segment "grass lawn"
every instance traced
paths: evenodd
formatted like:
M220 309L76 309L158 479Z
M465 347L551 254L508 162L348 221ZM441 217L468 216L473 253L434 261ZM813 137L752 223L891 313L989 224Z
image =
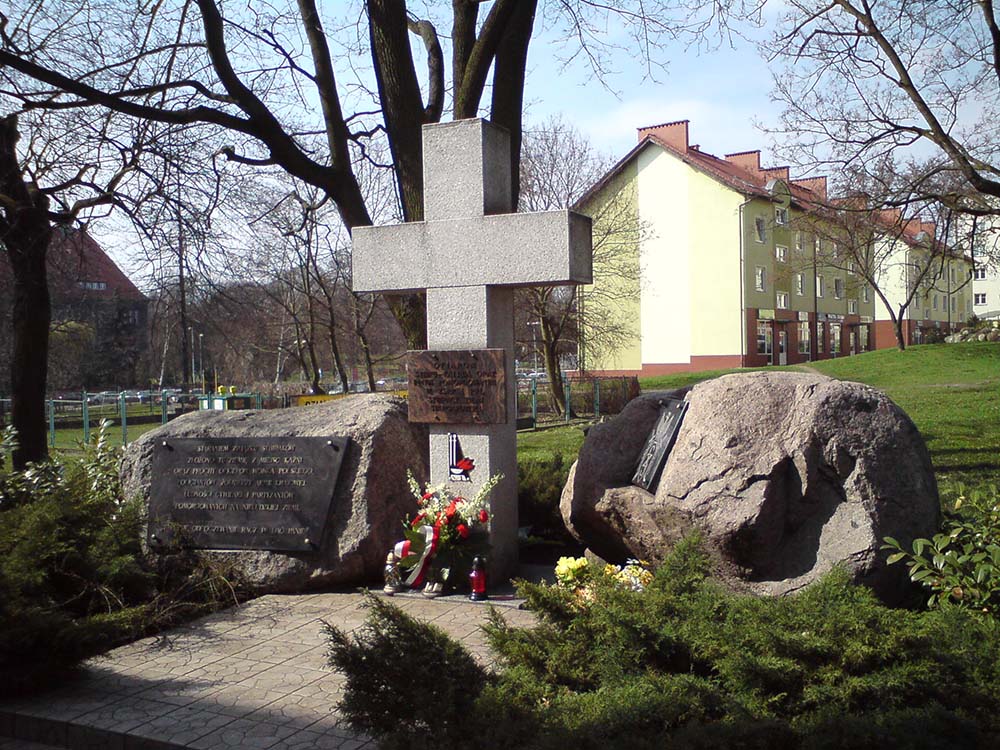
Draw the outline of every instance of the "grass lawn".
M948 496L954 493L956 482L968 485L1000 484L1000 344L985 342L912 346L903 352L893 349L813 363L810 368L834 378L862 382L883 390L912 418L927 442L943 494ZM577 454L583 439L582 429L577 425L534 432L523 432L518 435L519 456L535 458L560 452L569 459ZM643 391L678 388L735 371L718 370L641 379ZM798 370L792 367L778 369Z

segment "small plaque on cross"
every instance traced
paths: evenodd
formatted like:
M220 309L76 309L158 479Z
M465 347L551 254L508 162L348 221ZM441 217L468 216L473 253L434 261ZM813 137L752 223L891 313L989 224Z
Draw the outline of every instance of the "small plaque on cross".
M503 349L481 349L477 350L462 350L410 351L408 363L409 422L432 424L502 424L507 422L505 360Z
M659 417L644 446L633 478L632 483L650 492L655 492L659 479L687 408L687 402L682 399L666 398L661 401Z

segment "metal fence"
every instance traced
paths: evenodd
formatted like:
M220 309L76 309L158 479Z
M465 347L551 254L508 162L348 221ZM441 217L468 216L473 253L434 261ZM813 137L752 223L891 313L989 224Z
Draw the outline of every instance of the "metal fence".
M196 395L163 391L137 396L132 392L81 393L78 399L65 398L51 399L46 402L46 417L49 447L54 451L78 451L91 442L102 420L109 422L111 438L125 445L147 431L165 423L179 414L199 409ZM564 397L572 407L560 415L547 380L541 378L517 377L517 416L519 429L534 428L540 425L579 418L594 419L620 412L626 403L640 393L636 378L564 378ZM245 394L256 409L288 408L294 405L295 399L288 397L270 397L258 394ZM10 422L11 399L0 399L0 428ZM395 391L398 396L406 392Z
M575 418L598 419L604 415L618 414L629 401L639 395L639 385L636 377L573 377L563 376L562 401L569 404L569 408L561 411L557 405L555 395L547 379L534 377L518 377L517 382L519 428L533 427L546 422L569 421Z

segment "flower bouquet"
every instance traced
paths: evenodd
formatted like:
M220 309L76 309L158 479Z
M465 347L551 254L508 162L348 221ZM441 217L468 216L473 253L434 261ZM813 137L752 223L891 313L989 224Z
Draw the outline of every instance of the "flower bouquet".
M560 557L555 568L556 586L574 592L579 602L583 605L591 603L594 598L593 586L599 582L607 583L619 588L641 591L652 581L653 575L646 562L633 559L628 560L625 565L606 564L602 567L592 564L585 558Z
M502 478L500 474L490 477L472 499L453 494L447 484L426 487L422 490L412 474L408 472L408 482L418 506L417 513L404 521L404 540L397 544L394 551L399 561L398 565L403 572L405 584L410 587L428 586L427 593L440 593L449 580L460 580L469 570L473 557L487 553L489 514L487 510L487 502L491 492Z

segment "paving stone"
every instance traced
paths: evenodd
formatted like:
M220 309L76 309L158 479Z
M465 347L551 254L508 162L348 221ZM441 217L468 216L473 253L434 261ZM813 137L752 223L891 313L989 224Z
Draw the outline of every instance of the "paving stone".
M189 744L191 748L210 750L224 750L230 748L237 750L255 749L266 750L296 733L296 728L245 719L239 719Z
M136 737L158 740L163 743L185 746L237 720L232 716L209 711L200 706L196 705L178 708L132 730L130 734Z
M74 719L117 701L121 697L111 692L97 689L89 689L81 690L67 687L41 693L33 697L5 703L4 710L15 713L17 717L41 717L56 721L66 721Z
M119 700L109 703L74 719L75 724L116 732L124 733L167 714L176 709L174 705L137 696L121 696Z
M202 696L198 697L198 705L206 710L232 716L236 718L242 718L265 706L285 697L288 693L280 691L267 691L249 687L233 686L226 686L220 689Z
M0 750L64 750L55 746L24 740L9 738L6 739L0 735Z
M243 650L236 654L242 658L273 664L284 664L288 662L303 663L310 668L319 669L325 668L325 657L318 662L313 652L319 647L288 641L280 637L262 642L243 643Z
M373 747L372 743L366 737L345 737L315 732L308 730L301 730L273 746L270 750L360 750L360 748Z

